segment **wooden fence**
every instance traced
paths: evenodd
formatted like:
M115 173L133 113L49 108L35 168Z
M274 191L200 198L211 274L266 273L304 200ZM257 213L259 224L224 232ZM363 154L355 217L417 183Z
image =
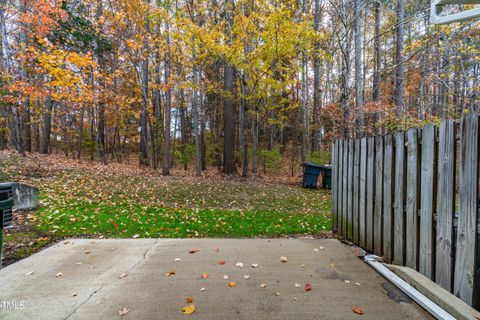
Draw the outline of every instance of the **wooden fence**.
M452 120L445 120L437 127L430 124L421 129L412 129L394 134L356 139L341 139L334 142L332 155L333 161L333 202L332 211L334 231L368 251L383 257L386 262L410 267L417 270L472 306L478 307L480 277L477 259L477 235L479 179L479 119L477 115L463 116L459 125Z

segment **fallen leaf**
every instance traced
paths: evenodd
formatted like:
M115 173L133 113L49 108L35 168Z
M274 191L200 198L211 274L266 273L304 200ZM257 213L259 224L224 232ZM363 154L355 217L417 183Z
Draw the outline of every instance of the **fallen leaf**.
M131 311L125 307L123 309L118 311L119 316L123 316L127 314L129 313L127 312Z
M175 275L177 273L174 271L167 271L169 272L165 272L164 275L169 276Z
M319 251L319 249L318 248L315 248L314 247L313 252L318 253Z
M63 276L63 273L60 272L56 274L56 277L60 277Z
M238 285L234 282L229 282L228 285L230 287L235 287Z
M23 275L28 276L34 274L34 271L31 271L26 273Z
M122 279L126 277L127 275L127 273L122 273L119 277L119 279Z
M312 289L312 288L311 284L305 284L304 290L307 291L311 291Z
M202 273L200 277L203 279L207 279L209 276L209 274L207 273Z
M213 251L218 252L219 252L219 248L217 248Z
M91 252L90 250L87 250L83 253L88 254L92 253Z
M345 283L349 284L351 282L348 280L344 280Z
M240 267L240 268L244 266L245 265L241 262L237 262L235 265L236 267Z
M264 283L263 282L260 286L261 288L265 288L267 285Z
M301 287L301 285L297 283L295 283L295 287L298 287L296 288Z
M230 276L229 275L225 275L221 277L226 280L230 278Z
M254 263L250 265L252 266L250 267L254 268L258 268L260 266L258 264Z
M335 268L335 264L330 264L331 269L332 268Z
M79 294L75 293L71 295L73 296L71 297L75 297Z
M187 297L185 298L186 302L186 303L190 304L193 303L193 297Z
M187 306L182 308L182 309L183 314L187 314L185 315L192 314L195 310L195 308L193 304L191 304Z
M203 288L203 287L199 290L203 292L204 291L206 291L206 288Z
M250 279L250 275L244 275L243 278L246 279Z
M360 307L353 307L352 310L355 313L361 315L365 314L364 313L363 309Z
M136 234L131 237L135 239L137 238L141 235L138 234Z
M199 249L193 249L188 252L191 254L192 254L196 253L200 251Z
M355 284L358 286L362 285L361 284L357 282Z
M174 262L178 262L182 260L179 258L175 258Z
M225 260L220 260L216 263L220 265L224 265L226 263Z
M279 296L280 296L280 294L277 290L275 293L274 291L274 295Z
M286 256L282 256L280 259L280 260L282 263L286 263L288 260Z
M325 248L324 247L320 247L320 250L324 250Z
M305 264L301 264L300 267L303 268L305 267Z
M76 262L76 265L82 265L82 262Z

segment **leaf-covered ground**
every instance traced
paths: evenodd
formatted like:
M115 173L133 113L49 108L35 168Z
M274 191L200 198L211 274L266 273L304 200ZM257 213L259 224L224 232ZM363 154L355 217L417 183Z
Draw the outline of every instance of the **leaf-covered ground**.
M25 238L30 242L28 247L37 245L42 248L43 240L82 236L93 237L139 238L230 237L269 237L301 235L318 235L330 229L330 192L302 189L299 185L277 184L272 178L267 182L258 178L247 180L225 178L219 175L198 178L179 173L170 177L163 177L149 170L142 170L133 165L110 165L106 167L86 162L78 162L60 157L34 156L20 158L10 153L2 153L1 158L1 174L4 180L22 181L39 187L41 194L41 206L37 211L20 215L23 227L6 232L7 254L15 256L13 260L29 254L16 247L16 241L25 244Z

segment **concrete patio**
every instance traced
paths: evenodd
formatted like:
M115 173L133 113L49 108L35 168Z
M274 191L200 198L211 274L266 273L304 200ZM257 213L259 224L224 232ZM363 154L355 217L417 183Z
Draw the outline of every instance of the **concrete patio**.
M287 239L162 239L99 240L74 239L62 242L0 271L0 319L235 319L429 319L430 315L405 296L356 256L356 248L347 246L334 239L299 240ZM182 314L182 308L188 305L186 297L192 297L195 313L188 315ZM360 316L351 310L357 306L365 313ZM311 291L305 291L305 284L311 285ZM236 282L236 287L229 287L228 282ZM281 256L287 257L288 262L281 262ZM208 278L200 277L207 272ZM234 265L243 262L243 267Z

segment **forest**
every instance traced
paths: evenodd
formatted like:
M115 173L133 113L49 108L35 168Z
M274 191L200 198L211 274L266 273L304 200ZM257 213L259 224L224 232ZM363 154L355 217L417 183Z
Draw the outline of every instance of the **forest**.
M174 166L194 171L199 177L205 169L213 167L226 174L253 175L266 166L273 171L283 163L288 163L292 173L304 161L329 162L330 143L336 137L359 137L396 131L447 118L459 118L463 112L477 112L480 100L480 23L476 20L442 26L430 24L430 1L420 0L224 0L0 0L1 73L0 110L0 148L13 148L21 155L32 152L61 153L70 158L82 158L104 163L132 161L168 175Z

